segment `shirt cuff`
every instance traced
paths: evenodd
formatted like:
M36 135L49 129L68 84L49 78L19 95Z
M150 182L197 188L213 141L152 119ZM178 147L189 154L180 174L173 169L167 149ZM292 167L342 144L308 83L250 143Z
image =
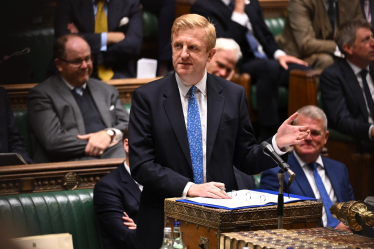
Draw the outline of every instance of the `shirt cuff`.
M241 14L237 12L234 11L232 14L231 19L232 21L236 22L241 25L245 27L249 23L249 19L247 15L245 13Z
M276 135L274 135L272 139L272 145L275 151L279 156L283 155L287 153L289 149L289 146L285 147L284 150L286 151L282 151L279 147L278 149L278 146L275 140Z
M103 32L102 34L101 32L101 46L100 51L107 51L107 32Z
M187 193L191 186L195 184L192 182L188 182L185 187L182 194L182 197L187 197Z
M342 54L337 45L336 48L333 54L335 55L333 56L344 58L344 54Z
M370 140L374 140L374 139L371 135L371 131L373 128L373 123L369 128L369 134L368 132L369 138Z
M282 50L278 49L279 50L276 50L273 56L274 56L274 59L278 60L279 57L287 54Z

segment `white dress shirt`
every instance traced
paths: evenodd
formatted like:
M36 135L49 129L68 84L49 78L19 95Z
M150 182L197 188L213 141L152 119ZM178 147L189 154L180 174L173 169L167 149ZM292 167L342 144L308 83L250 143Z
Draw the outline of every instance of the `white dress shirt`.
M247 27L247 28L251 33L256 40L258 44L258 50L261 54L265 54L265 53L262 46L258 41L256 37L254 36L253 32L252 25L249 18L246 13L241 14L237 12L233 11L231 18L232 21L236 22L242 26ZM275 51L273 57L275 59L277 59L281 56L286 54L285 52L279 49ZM223 3L227 6L229 6L231 0L222 0Z
M372 124L369 128L368 134L369 138L369 139L373 139L371 136L371 131L373 127L373 117L367 104L367 102L364 88L362 78L360 73L362 70L361 68L357 66L352 63L347 59L348 64L349 64L357 78L358 82L362 92L365 102L368 114L368 123L371 124ZM368 72L366 76L366 78L370 92L371 96L374 96L374 87L372 78L371 78L369 66L367 66L366 69Z
M331 182L328 177L325 171L325 168L321 157L320 155L316 161L318 165L317 169L318 173L320 176L327 192L332 202L332 203L336 203L337 199L331 184ZM302 161L295 151L293 151L294 154L299 164L303 170L317 200L322 201L321 198L319 191L314 178L313 171L306 163ZM323 226L326 227L327 225L327 217L325 209L323 205L323 212L322 216Z
M130 168L127 164L125 160L123 164L126 170L127 170L131 177L131 173ZM143 190L143 186L141 185L133 179L134 181L138 186L141 192Z
M206 70L203 78L195 85L197 88L195 92L196 99L198 103L201 123L202 133L203 157L203 182L205 183L207 182L206 175L206 148L207 126L207 95L206 88L207 74ZM187 127L188 101L190 96L188 91L193 86L188 84L181 79L176 72L176 80L178 85L181 101L184 118L186 127ZM286 153L280 150L277 145L275 141L275 137L274 135L272 142L274 149L278 155L282 155ZM186 197L189 189L194 183L192 182L188 182L182 194L183 197Z

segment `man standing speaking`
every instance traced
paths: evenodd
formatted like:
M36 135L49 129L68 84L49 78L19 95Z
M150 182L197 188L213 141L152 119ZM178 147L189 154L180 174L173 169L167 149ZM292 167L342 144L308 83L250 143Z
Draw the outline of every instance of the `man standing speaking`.
M207 74L205 67L215 54L216 35L214 26L204 17L194 14L187 14L176 19L172 28L172 37L173 65L176 73L165 78L150 83L135 90L132 97L132 106L129 126L130 156L131 173L134 179L144 186L140 202L140 210L137 235L138 248L159 248L162 242L164 221L164 199L172 197L195 196L218 198L230 198L221 188L225 188L229 191L237 189L233 166L248 174L256 174L277 165L261 151L261 147L257 145L249 117L244 88L214 75ZM282 124L271 142L278 154L283 155L289 145L301 143L308 134L308 127L289 125L298 114L294 114Z

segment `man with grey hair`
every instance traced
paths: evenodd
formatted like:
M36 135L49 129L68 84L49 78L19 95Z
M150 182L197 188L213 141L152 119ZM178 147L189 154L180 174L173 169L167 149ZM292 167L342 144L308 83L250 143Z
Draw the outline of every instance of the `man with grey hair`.
M297 176L292 184L286 192L293 194L315 198L322 201L324 203L322 221L324 227L328 226L336 229L350 231L350 229L342 223L331 216L329 209L333 203L354 200L353 190L349 181L347 169L345 165L339 162L320 156L322 150L327 141L329 134L327 127L327 120L326 116L322 110L315 106L310 105L302 108L297 111L299 115L293 122L294 125L302 125L309 126L310 133L301 144L295 145L293 153L291 153L288 159L288 163ZM279 187L277 175L278 173L278 168L273 168L262 173L260 188L277 191ZM284 186L288 185L288 177L284 178Z
M242 55L239 45L232 39L224 38L218 38L216 41L216 47L215 45L216 53L211 60L211 61L207 63L206 68L208 73L218 76L227 80L231 80L231 79L235 72L235 68L236 64Z
M352 136L360 140L361 152L373 152L373 148L374 131L373 127L374 119L374 103L373 99L374 89L373 81L374 77L374 70L372 62L374 61L374 41L371 26L368 22L362 19L356 19L341 26L337 32L335 40L341 52L345 54L345 59L338 60L321 74L320 81L320 86L323 106L330 123L330 127L335 129L342 133Z

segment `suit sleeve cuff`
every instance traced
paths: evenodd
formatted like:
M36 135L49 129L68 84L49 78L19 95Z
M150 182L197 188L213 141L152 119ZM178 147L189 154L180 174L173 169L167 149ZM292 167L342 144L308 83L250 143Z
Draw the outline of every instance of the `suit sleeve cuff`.
M287 54L283 51L279 49L277 50L276 50L273 56L274 56L274 59L278 60L279 57Z
M234 11L232 14L231 19L233 21L245 27L246 27L249 22L249 18L248 17L245 13L241 14L237 12Z
M107 51L107 32L103 32L102 34L101 32L101 46L100 51Z
M192 185L194 185L194 183L190 182L188 182L185 187L182 194L182 197L187 197L188 190L189 190Z
M283 155L287 153L289 149L289 146L281 149L284 149L282 150L279 148L278 147L277 142L276 144L275 137L277 135L274 135L272 139L272 145L275 151L279 156Z

